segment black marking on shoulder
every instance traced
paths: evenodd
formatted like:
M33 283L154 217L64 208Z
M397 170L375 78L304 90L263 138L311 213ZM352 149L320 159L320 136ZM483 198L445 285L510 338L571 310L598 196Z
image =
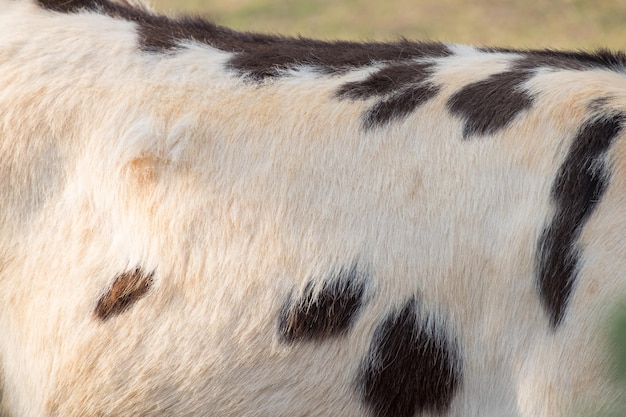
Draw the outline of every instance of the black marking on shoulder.
M364 128L371 129L375 127L383 126L394 120L403 118L409 115L418 107L437 95L440 88L429 83L412 87L390 97L380 101L370 108L364 117Z
M394 311L377 327L370 345L369 356L363 361L358 381L363 401L368 406L374 417L412 417L421 412L445 413L449 408L462 382L462 365L456 341L451 339L445 324L436 321L438 317L421 314L418 302L413 298L408 301L400 311Z
M492 48L482 50L488 52L495 52L514 53L520 55L512 64L510 70L492 75L483 80L472 83L464 87L450 98L448 106L452 114L462 117L465 121L463 136L466 139L476 135L490 135L506 127L519 113L531 107L533 103L533 97L521 87L528 80L536 73L539 68L580 71L595 69L603 69L623 72L626 67L626 56L622 53L612 53L606 50L601 50L595 53L591 53L543 50L520 51L509 49L500 49Z
M296 301L290 298L285 304L280 312L278 325L279 333L285 342L290 342L319 340L345 333L353 323L362 305L366 282L366 275L354 265L349 268L341 269L330 276L322 285L320 289L316 290L312 282L307 285L302 295Z
M462 137L468 138L474 135L484 135L491 134L505 127L518 113L532 105L532 97L520 88L521 84L530 79L532 73L524 70L515 70L492 75L486 79L468 85L452 96L448 103L449 108L452 113L466 119Z
M413 58L449 56L452 52L442 43L421 43L404 40L390 43L363 43L343 41L328 42L303 38L293 38L235 31L215 25L205 20L195 17L171 18L154 14L145 10L105 0L38 0L42 7L59 12L76 13L86 10L99 12L113 17L135 22L138 26L142 51L153 53L170 53L182 48L181 41L194 41L206 44L223 51L235 54L229 63L230 68L257 81L280 76L286 70L300 66L311 66L323 73L341 73L354 68L362 67L381 62L396 62Z
M555 207L555 212L551 221L543 231L538 244L537 271L539 295L547 311L552 329L556 330L564 318L568 303L577 278L580 250L577 246L577 240L586 222L600 201L608 185L610 173L606 166L605 159L606 153L615 139L622 131L626 118L626 114L617 114L589 121L583 125L573 141L567 156L560 168L551 189L551 194Z
M393 120L406 117L418 107L437 95L440 88L427 81L432 73L433 63L415 62L412 63L397 63L386 66L371 75L363 81L349 82L343 85L336 93L336 97L342 99L364 100L373 97L382 97L364 115L364 129L369 129L387 124Z
M403 90L409 87L426 81L432 75L432 63L418 62L412 63L397 63L388 65L370 75L366 80L345 83L336 93L337 98L346 98L355 100L366 99L377 96L382 96Z
M153 280L154 272L146 273L140 268L139 268L119 274L115 279L110 289L100 298L94 311L95 315L100 319L104 321L127 310L133 304L143 297L148 291L152 284Z

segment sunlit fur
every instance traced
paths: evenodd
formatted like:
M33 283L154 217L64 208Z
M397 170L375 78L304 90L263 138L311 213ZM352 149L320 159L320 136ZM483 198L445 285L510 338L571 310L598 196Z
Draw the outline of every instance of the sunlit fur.
M511 52L487 52L470 47L450 46L451 56L425 59L435 63L431 82L439 86L438 94L403 118L365 130L362 117L379 98L341 100L336 93L348 82L366 79L377 67L362 67L329 75L308 66L293 67L280 76L258 82L224 67L233 54L190 41L174 54L143 53L138 47L135 23L94 13L63 14L41 9L34 1L0 0L0 413L1 417L86 416L356 417L369 415L354 382L377 326L414 296L457 337L464 377L447 414L456 417L565 417L608 411L626 401L623 390L612 382L605 324L626 296L626 138L621 133L605 156L611 172L607 190L580 234L581 269L564 318L555 332L538 295L535 273L538 240L554 211L550 189L577 132L588 119L626 110L626 73L598 68L581 71L541 70L522 85L534 98L533 104L494 134L463 139L464 120L450 113L448 100L464 86L509 68L516 55ZM368 272L361 310L348 331L327 340L284 343L277 325L285 301L315 280L356 262ZM119 274L138 268L153 273L150 290L123 312L103 322L93 311Z

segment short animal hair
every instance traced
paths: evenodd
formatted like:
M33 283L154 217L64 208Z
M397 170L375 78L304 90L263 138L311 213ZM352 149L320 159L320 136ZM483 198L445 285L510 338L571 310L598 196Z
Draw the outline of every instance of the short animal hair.
M0 0L0 416L5 417L151 416L522 417L589 416L592 411L619 413L626 402L624 389L612 379L606 324L626 299L626 55L610 51L581 52L484 48L433 42L331 42L234 31L195 17L162 17L138 1L82 0Z

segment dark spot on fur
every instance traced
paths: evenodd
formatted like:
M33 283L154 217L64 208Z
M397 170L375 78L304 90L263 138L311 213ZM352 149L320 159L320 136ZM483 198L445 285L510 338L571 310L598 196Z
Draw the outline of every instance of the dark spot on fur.
M370 409L374 417L412 417L421 412L445 413L449 408L456 393L462 382L462 367L456 343L446 336L447 327L433 316L424 316L416 299L410 299L400 311L393 312L377 327L370 345L369 355L363 362L358 380L363 401Z
M336 96L339 98L346 98L356 100L367 99L378 96L382 96L404 90L408 88L424 82L432 75L432 63L397 63L386 66L372 74L364 80L346 83L337 91Z
M501 48L480 48L485 52L511 53L522 55L520 67L529 68L537 68L541 67L558 69L577 70L587 70L597 68L606 69L618 72L623 72L626 68L626 54L623 52L613 52L606 49L600 49L594 52L572 51L560 51L548 49L544 50L520 50Z
M364 128L369 129L384 125L394 120L408 116L419 106L435 96L440 91L438 87L427 81L432 72L432 63L398 63L389 65L374 73L363 81L351 82L345 84L337 91L336 96L341 99L365 100L377 96L382 97L364 114Z
M303 294L296 300L288 299L279 315L279 332L283 339L288 342L318 340L339 335L347 331L355 319L362 304L366 277L355 265L350 268L340 270L329 277L317 291L311 282L306 287Z
M439 88L431 84L426 84L413 87L378 102L366 113L364 120L364 124L367 130L378 126L382 126L394 120L403 118L412 113L416 108L437 95Z
M83 11L97 11L99 8L102 2L97 0L36 0L42 8L50 10L57 12L66 13L77 13Z
M108 292L101 297L94 311L96 316L103 321L108 319L123 312L145 295L151 286L154 273L147 274L139 267L134 270L125 272L117 276Z
M445 45L437 43L418 43L406 41L402 41L395 43L361 43L341 41L331 42L325 42L301 38L297 39L287 38L268 38L261 42L249 42L242 48L230 48L227 43L222 44L220 49L225 48L238 53L230 63L231 67L248 75L257 80L279 75L282 70L299 66L312 66L325 73L342 73L355 68L364 67L380 62L390 62L401 61L413 58L445 56L451 54Z
M584 124L574 139L568 154L557 175L552 187L551 194L556 209L552 220L543 231L538 244L538 286L541 299L549 315L551 327L555 330L562 321L577 277L579 251L576 242L584 225L600 201L608 183L610 174L604 161L606 153L614 140L620 133L626 119L625 115L620 114L594 120Z
M510 71L492 75L486 79L468 85L452 96L448 103L451 113L465 118L465 126L463 132L463 137L468 138L474 135L485 135L493 133L507 125L518 113L532 105L532 99L526 91L521 90L520 85L531 77L532 73L528 71Z
M506 127L519 113L531 107L533 103L533 97L521 86L527 81L541 68L556 70L570 70L579 71L597 68L623 72L626 67L626 56L622 53L612 53L605 50L601 50L595 53L573 52L563 52L548 50L522 51L507 49L484 49L487 52L499 52L520 54L520 58L513 62L510 70L492 75L483 80L467 85L451 97L448 103L451 113L461 117L466 121L462 137L467 138L477 135L488 135Z

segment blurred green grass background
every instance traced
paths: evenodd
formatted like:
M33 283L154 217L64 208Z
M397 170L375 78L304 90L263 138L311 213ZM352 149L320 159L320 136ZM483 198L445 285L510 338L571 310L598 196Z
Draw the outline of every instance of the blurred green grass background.
M458 0L205 0L150 0L156 10L170 14L190 13L203 15L216 23L243 30L306 36L327 39L378 40L394 40L402 36L411 39L444 41L467 44L532 48L543 47L579 49L606 47L613 49L626 49L626 0L477 0L470 2Z
M476 0L470 3L459 0L266 0L150 0L157 11L172 15L189 14L204 16L216 23L241 30L304 36L325 39L374 40L395 40L401 37L418 40L436 40L466 44L528 48L594 49L600 47L626 50L626 0ZM619 384L623 385L626 393L626 307L607 331L615 352L615 374ZM626 410L615 417L626 417Z

